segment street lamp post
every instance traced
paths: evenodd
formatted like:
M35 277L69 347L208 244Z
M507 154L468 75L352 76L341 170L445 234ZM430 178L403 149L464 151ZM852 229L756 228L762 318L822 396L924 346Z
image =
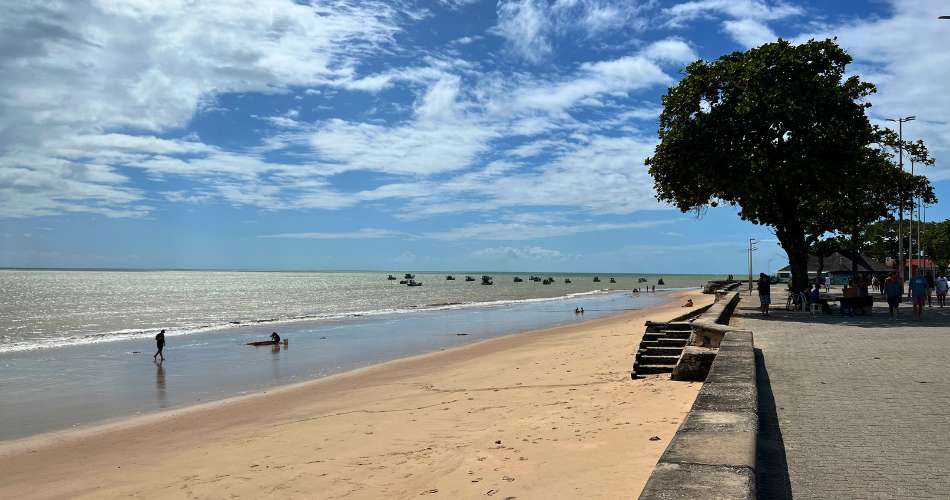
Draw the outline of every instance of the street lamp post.
M754 245L759 242L753 238L749 238L748 254L749 278L749 293L751 296L753 289L753 274L752 259L753 251L758 249Z
M902 236L903 214L903 184L899 188L899 193L900 197L899 204L898 245L898 275L899 279L903 280L905 276L904 271L903 246ZM902 130L902 123L912 121L917 117L913 116L901 117L894 119L886 119L886 121L897 122L899 126L899 162L901 170L903 171L903 160L902 155L903 151Z

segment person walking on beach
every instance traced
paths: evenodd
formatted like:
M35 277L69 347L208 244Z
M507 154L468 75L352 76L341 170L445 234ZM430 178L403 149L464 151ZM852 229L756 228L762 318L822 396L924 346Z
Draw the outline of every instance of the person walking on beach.
M897 317L899 305L901 301L903 292L903 284L896 274L897 273L891 273L885 281L884 286L884 294L888 304L890 317L892 318Z
M164 361L163 350L165 343L165 331L163 328L155 337L157 348L157 352L153 356L153 360L157 360L160 356L161 361Z
M920 320L922 316L922 312L927 293L927 281L922 271L918 269L915 276L909 281L909 288L911 293L913 306L914 316L915 319Z
M765 273L761 273L757 284L757 288L760 301L760 305L763 316L769 316L769 306L771 302L770 297L770 282L768 277Z

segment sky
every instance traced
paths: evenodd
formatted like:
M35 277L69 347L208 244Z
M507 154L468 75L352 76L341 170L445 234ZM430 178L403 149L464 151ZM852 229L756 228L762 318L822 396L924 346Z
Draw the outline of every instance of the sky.
M693 0L689 1L537 0L321 1L261 0L74 0L5 2L0 8L0 267L24 267L450 270L700 273L745 273L749 237L758 239L754 269L773 272L787 262L770 229L741 222L731 207L687 215L657 201L644 161L656 146L661 97L689 63L783 38L797 42L833 36L856 59L849 70L878 86L869 114L875 124L889 117L917 115L905 128L905 137L926 140L937 163L926 170L941 199L950 199L950 21L937 21L938 15L950 15L950 4L942 0L838 1ZM948 218L946 204L928 208L928 219Z

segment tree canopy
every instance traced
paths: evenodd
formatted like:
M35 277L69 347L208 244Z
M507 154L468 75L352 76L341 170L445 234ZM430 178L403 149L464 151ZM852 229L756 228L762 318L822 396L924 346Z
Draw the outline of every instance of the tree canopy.
M893 132L872 126L865 112L871 105L864 100L875 91L875 86L845 72L852 58L832 40L811 41L796 46L782 39L747 51L731 53L711 62L697 61L687 66L684 77L664 95L657 147L646 163L654 179L658 200L669 202L684 212L724 203L738 207L741 219L771 227L790 258L794 290L807 288L807 248L829 234L857 232L917 196L932 204L935 200L929 181L923 176L911 176L894 163L895 147L912 148L923 163L931 162L922 143L900 143Z

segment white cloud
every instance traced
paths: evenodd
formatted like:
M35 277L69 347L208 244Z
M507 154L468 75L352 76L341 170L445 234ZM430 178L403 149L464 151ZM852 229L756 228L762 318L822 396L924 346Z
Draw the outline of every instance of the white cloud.
M498 3L498 21L497 32L510 43L514 51L529 61L537 62L551 54L552 48L548 35L547 2L543 0L525 0L509 1L503 0Z
M364 228L356 231L344 232L310 232L284 233L264 235L257 236L260 238L283 239L318 239L323 240L346 239L373 239L403 237L405 234L384 229L368 228Z
M306 5L286 0L227 0L197 3L173 0L148 2L114 2L78 0L38 4L9 2L0 7L0 163L6 181L0 199L0 216L23 216L68 212L89 212L112 216L135 215L150 211L138 191L122 186L126 178L115 170L124 161L154 154L207 154L214 149L196 142L132 135L144 131L158 133L181 128L218 93L281 92L291 86L308 86L353 80L355 60L391 41L402 13L385 2L354 2L339 0ZM134 132L109 133L118 129Z
M778 39L766 22L804 15L805 11L800 7L784 2L770 2L762 0L697 0L682 3L666 8L663 12L667 19L667 26L678 27L689 21L710 16L724 16L731 18L722 22L723 30L742 46L748 48Z
M506 222L476 223L441 232L426 233L422 236L430 239L445 240L471 240L508 241L529 240L572 235L581 233L614 231L649 228L676 222L676 220L658 220L623 223L563 223L553 224L549 222L511 221Z
M553 51L556 38L579 34L581 38L592 38L606 32L624 29L642 30L647 22L639 17L643 7L642 3L623 0L556 0L552 2L547 0L500 0L497 9L498 22L493 32L507 41L513 52L528 61L536 63L545 60Z
M945 117L950 116L950 94L945 83L950 81L950 52L946 49L950 37L950 21L937 20L938 15L947 15L950 10L945 2L937 0L891 0L891 15L865 20L848 20L836 25L827 26L823 32L799 34L796 41L837 36L837 42L853 56L855 62L848 69L877 86L878 92L867 99L874 105L868 112L880 125L895 126L880 119L899 116L916 115L918 120L904 125L905 138L924 139L937 162L936 167L924 170L933 180L950 179L950 121Z
M800 7L784 2L771 2L760 0L697 0L680 3L664 9L664 14L666 14L672 23L677 24L710 15L712 13L723 14L736 19L747 18L761 20L776 20L804 14L804 10Z
M511 260L559 260L565 257L560 251L536 246L522 247L499 246L479 250L472 253L472 257L494 259L501 258Z
M748 48L755 47L766 43L775 41L778 37L768 26L756 20L748 18L744 19L724 21L723 26L725 30L734 40Z

